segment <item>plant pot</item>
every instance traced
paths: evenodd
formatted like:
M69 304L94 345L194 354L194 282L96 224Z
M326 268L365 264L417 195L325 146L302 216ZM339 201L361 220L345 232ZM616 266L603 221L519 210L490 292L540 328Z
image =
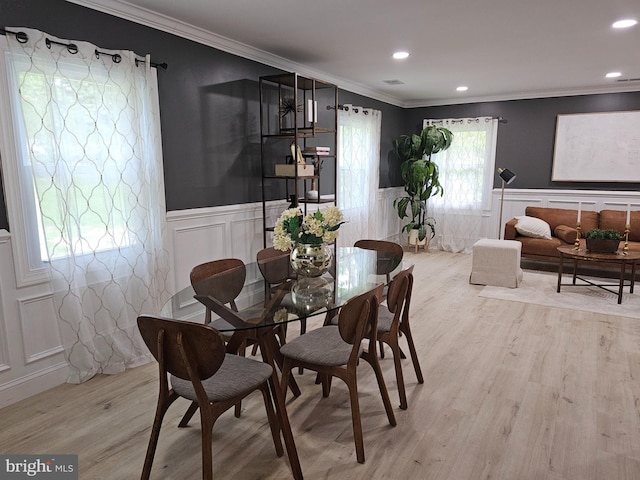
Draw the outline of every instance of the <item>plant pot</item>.
M594 239L586 238L586 246L588 251L594 253L615 253L618 249L620 240L608 239Z
M423 240L419 240L418 235L419 232L418 229L413 229L409 232L408 243L411 246L415 246L416 252L421 245L426 251L428 247L428 237L425 237Z
M331 264L332 258L332 252L330 247L325 244L318 245L306 244L296 244L290 255L290 262L293 269L299 276L308 277L318 277L327 272Z

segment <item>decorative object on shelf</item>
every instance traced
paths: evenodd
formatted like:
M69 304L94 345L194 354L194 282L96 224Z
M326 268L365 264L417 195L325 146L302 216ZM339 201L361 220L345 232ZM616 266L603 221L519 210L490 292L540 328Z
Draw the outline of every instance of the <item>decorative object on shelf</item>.
M430 197L438 194L443 195L443 187L439 181L439 172L437 164L430 159L432 155L449 148L453 140L453 133L445 127L432 125L423 129L420 134L404 135L394 141L394 148L397 154L402 161L401 170L404 186L405 194L395 199L393 205L401 219L408 217L407 210L410 210L411 220L401 231L407 232L411 240L411 230L417 230L417 235L413 237L421 242L427 238L427 225L430 229L430 238L435 237L435 218L427 216L427 202Z
M294 127L293 122L295 115L291 115L292 113L297 112L302 112L303 106L299 104L296 104L294 96L286 96L281 98L279 107L280 119L280 123L281 129L290 129Z
M501 179L502 180L501 193L499 216L499 232L498 239L501 239L503 207L504 193L505 185L512 183L516 179L516 174L505 168L500 167L502 168L498 168L498 172Z
M302 154L300 147L296 142L292 142L290 145L291 154L295 161L294 163L296 163L300 165L306 165L306 162Z
M623 237L618 231L611 229L595 229L588 231L583 235L586 240L586 247L589 252L600 253L614 253L618 250L619 244Z
M276 222L274 230L274 247L279 250L287 251L291 249L290 261L292 266L299 275L313 277L319 276L328 270L331 263L332 253L328 244L334 242L338 235L338 229L344 222L342 212L336 207L330 207L308 214L303 218L301 209L298 207L285 210Z

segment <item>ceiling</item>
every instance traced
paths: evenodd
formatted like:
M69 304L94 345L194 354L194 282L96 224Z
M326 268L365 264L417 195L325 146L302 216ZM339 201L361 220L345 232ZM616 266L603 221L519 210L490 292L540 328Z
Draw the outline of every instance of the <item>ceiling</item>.
M155 27L278 67L336 83L342 88L401 106L423 106L482 101L640 90L640 25L618 31L610 26L614 21L624 18L640 19L640 0L482 0L394 0L235 0L231 1L189 0L68 0ZM395 50L407 50L411 55L401 62L390 57ZM623 75L618 79L606 79L605 73L618 70ZM466 92L455 91L459 85L469 86ZM389 85L386 81L397 81L403 84Z

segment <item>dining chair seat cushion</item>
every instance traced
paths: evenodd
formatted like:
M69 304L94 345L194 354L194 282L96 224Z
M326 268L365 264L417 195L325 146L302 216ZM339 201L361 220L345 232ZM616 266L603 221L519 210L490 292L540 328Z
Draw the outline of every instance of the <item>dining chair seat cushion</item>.
M353 347L352 345L344 341L340 335L338 326L332 325L322 327L312 330L288 342L279 349L283 355L293 359L324 366L339 366L347 364ZM364 347L360 346L361 354Z
M228 400L232 398L253 391L273 374L272 368L269 364L232 354L226 354L223 363L215 374L202 382L204 388L210 401L217 402ZM193 401L198 401L191 381L171 375L171 382L174 392L180 396Z
M379 308L378 314L377 331L380 333L385 333L390 331L392 322L393 322L394 316L387 308Z

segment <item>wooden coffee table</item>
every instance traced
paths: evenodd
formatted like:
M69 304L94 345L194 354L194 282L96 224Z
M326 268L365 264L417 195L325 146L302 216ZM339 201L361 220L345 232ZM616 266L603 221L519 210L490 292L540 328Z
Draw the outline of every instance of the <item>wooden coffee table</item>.
M607 291L618 295L618 305L622 300L622 296L624 287L629 287L629 293L633 293L635 280L636 269L636 265L640 259L640 252L628 252L625 254L620 250L615 253L596 253L590 252L583 248L577 250L572 246L562 246L557 248L560 255L560 260L558 272L557 292L561 292L561 286L575 285L580 286L595 286ZM620 274L618 283L596 283L578 275L578 265L579 261L585 262L604 263L612 264L620 266ZM563 266L565 257L573 259L573 274L572 283L562 283ZM630 281L625 281L625 275L627 270L627 266L631 266L631 276ZM617 287L617 292L606 287ZM585 283L576 285L577 279Z

